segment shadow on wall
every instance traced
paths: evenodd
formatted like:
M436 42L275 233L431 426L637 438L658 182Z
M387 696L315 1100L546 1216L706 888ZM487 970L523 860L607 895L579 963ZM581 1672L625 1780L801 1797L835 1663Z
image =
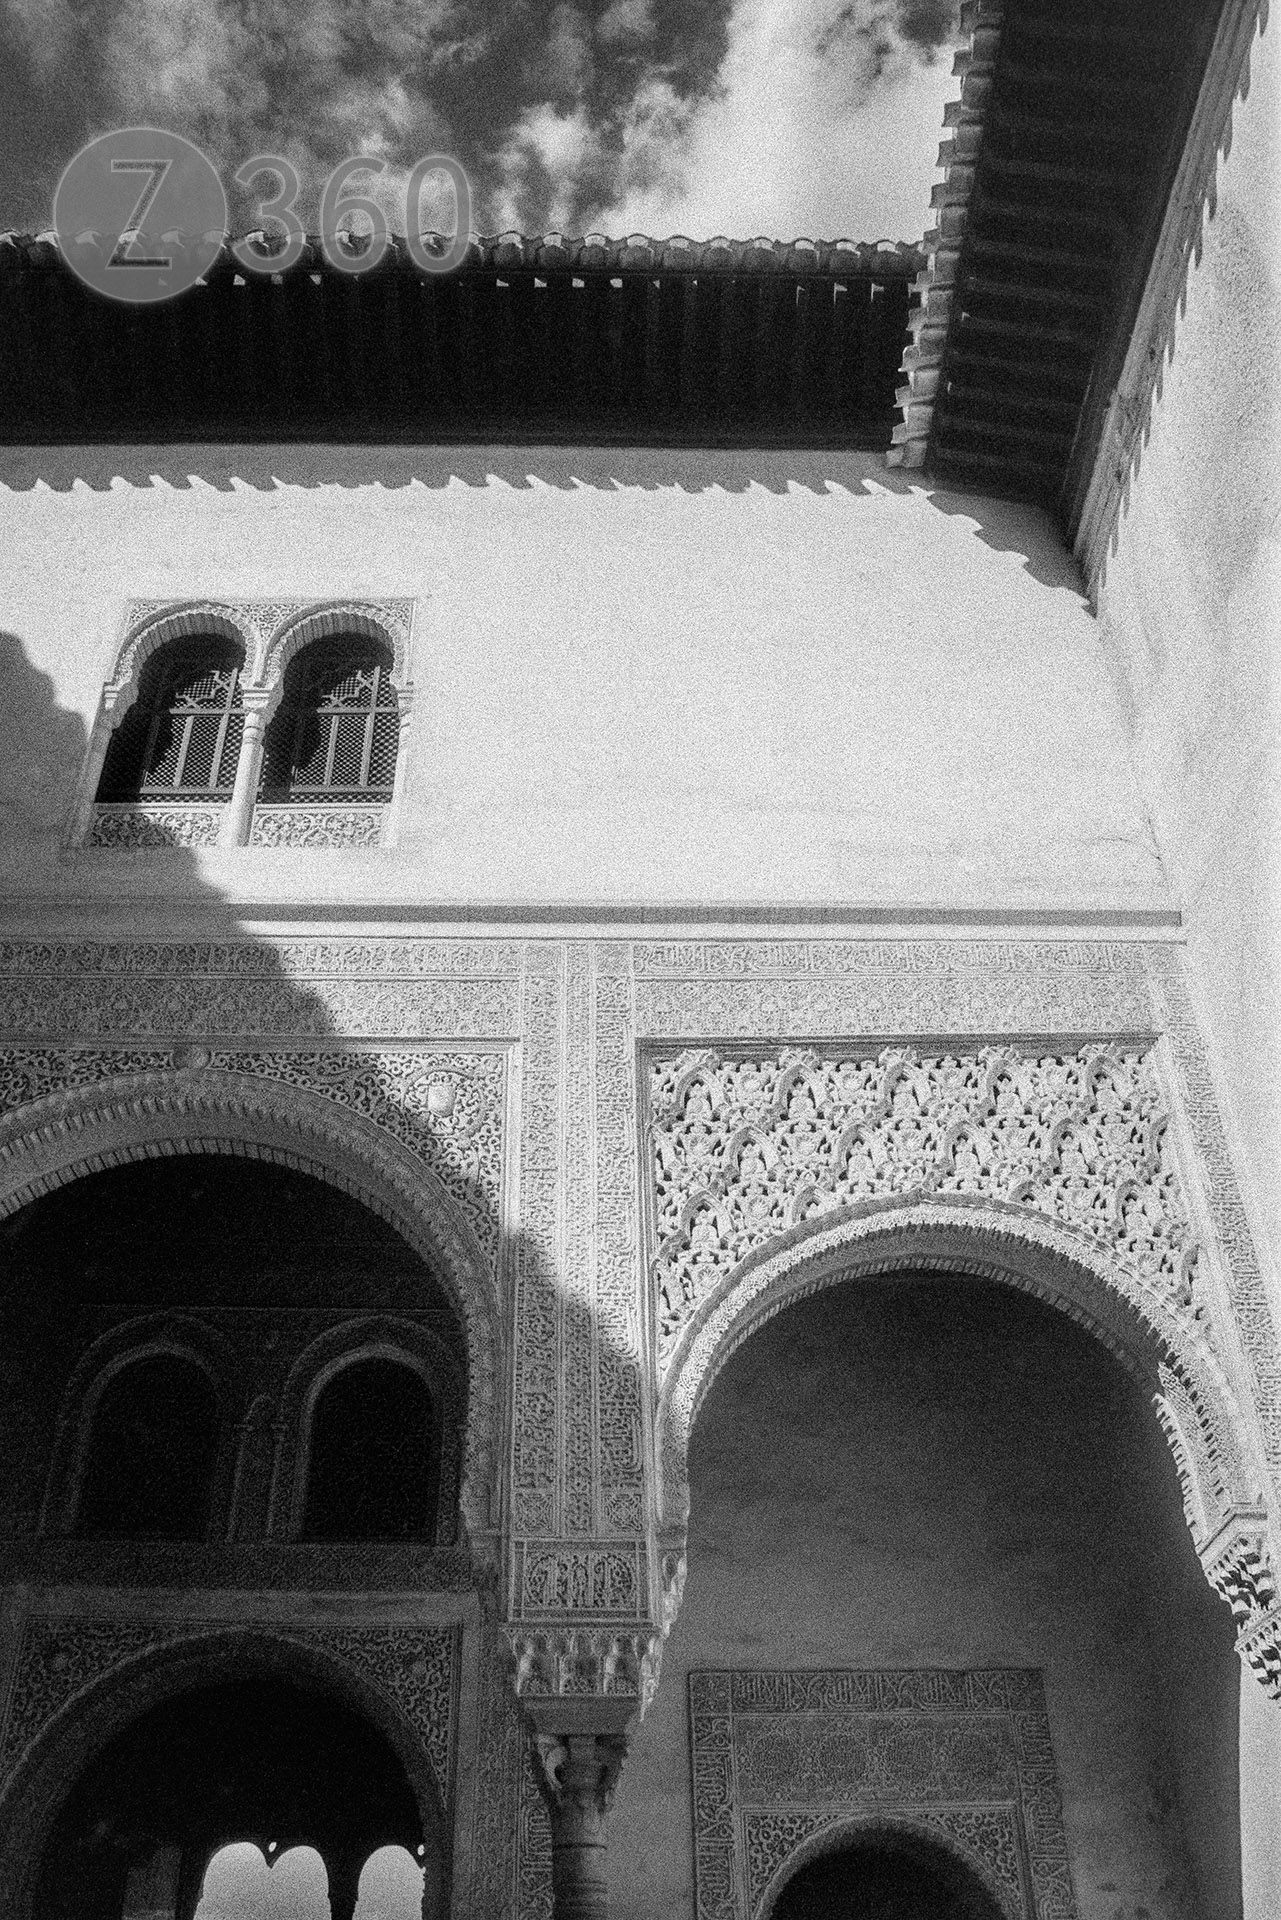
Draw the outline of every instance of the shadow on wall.
M185 1152L277 1163L316 1176L386 1220L438 1279L459 1323L470 1412L462 1540L436 1590L480 1596L483 1653L478 1700L481 1782L472 1834L457 1832L454 1808L433 1816L441 1873L448 1855L476 1863L466 1910L496 1920L511 1907L525 1760L496 1624L499 1592L495 1549L506 1485L503 1415L516 1279L555 1326L554 1280L501 1219L508 1043L519 1026L521 979L514 961L498 1041L458 1041L469 1030L441 952L424 942L402 993L370 985L368 956L304 943L295 954L247 935L185 848L95 852L101 862L153 863L170 899L202 902L200 943L149 938L127 955L88 932L57 941L0 943L0 1028L9 1037L0 1060L0 1205L9 1285L0 1300L0 1565L21 1568L25 1599L12 1613L0 1605L0 1664L8 1665L4 1620L22 1623L33 1594L77 1584L102 1588L88 1608L111 1610L108 1587L201 1589L266 1642L275 1631L253 1613L253 1543L204 1541L183 1578L172 1579L172 1541L116 1555L113 1579L100 1543L42 1536L40 1512L73 1355L46 1342L24 1352L21 1289L14 1286L14 1227L71 1181L110 1183L123 1166ZM181 1613L150 1648L134 1620L119 1652L85 1668L39 1635L79 1646L75 1624L48 1619L16 1653L20 1679L0 1726L0 1909L8 1920L33 1920L34 1877L59 1813L82 1770L138 1716L128 1685L116 1689L111 1661L154 1660L158 1688L181 1655ZM83 721L57 704L51 679L31 666L19 636L0 638L5 744L0 756L0 844L55 851L87 749ZM164 1263L148 1280L160 1311L190 1312L195 1303L166 1296ZM487 1159L471 1121L484 1103L493 1121ZM404 1740L430 1744L430 1729L404 1708ZM316 1305L346 1310L348 1298L326 1299L319 1285ZM353 1667L351 1690L378 1691ZM368 1581L347 1581L358 1608Z
M64 827L67 806L80 778L87 743L84 727L79 715L58 706L50 676L32 667L19 636L0 630L0 733L0 847L26 841L46 842L54 858Z
M889 468L880 453L855 450L504 446L193 445L0 448L0 488L27 492L39 483L61 492L80 484L102 492L123 481L130 487L209 488L223 492L325 487L397 489L415 485L434 491L457 485L481 489L498 485L522 491L537 486L565 491L589 488L609 493L629 488L697 493L715 489L742 494L756 487L780 496L792 492L919 496L943 515L972 520L976 538L996 552L1020 554L1037 583L1083 594L1079 571L1051 516L1038 506L939 488L920 474Z

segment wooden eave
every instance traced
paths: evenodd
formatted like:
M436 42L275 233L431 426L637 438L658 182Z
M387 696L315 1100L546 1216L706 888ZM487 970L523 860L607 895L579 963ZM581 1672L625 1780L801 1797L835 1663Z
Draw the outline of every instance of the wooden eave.
M453 442L457 441L887 447L896 414L896 390L914 279L925 263L918 247L852 243L611 240L508 235L478 242L453 275L424 274L399 243L366 275L337 272L316 242L286 275L244 274L227 250L191 291L157 306L123 305L97 296L73 273L53 240L6 235L0 242L0 436L9 443L252 441Z
M1248 9L1250 0L1077 0L1069 11L1057 0L966 0L962 19L968 42L955 61L961 96L947 111L927 270L920 278L891 463L925 469L938 481L1035 501L1056 512L1070 539L1076 536L1107 419L1206 77L1222 59L1223 19Z

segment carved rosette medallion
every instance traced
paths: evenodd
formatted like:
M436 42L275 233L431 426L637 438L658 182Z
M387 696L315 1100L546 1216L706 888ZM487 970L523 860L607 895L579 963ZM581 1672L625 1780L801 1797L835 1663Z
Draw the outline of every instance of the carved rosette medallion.
M766 1897L801 1861L856 1835L860 1828L888 1827L938 1841L970 1867L1010 1920L1074 1920L1075 1910L1055 1767L1039 1674L1028 1670L948 1671L694 1671L689 1675L697 1920L755 1920Z

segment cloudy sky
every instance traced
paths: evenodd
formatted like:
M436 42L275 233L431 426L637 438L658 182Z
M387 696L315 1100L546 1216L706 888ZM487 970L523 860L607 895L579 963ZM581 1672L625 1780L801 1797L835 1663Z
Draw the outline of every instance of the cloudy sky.
M919 239L926 226L944 103L952 96L957 0L519 0L505 7L488 0L0 0L0 226L38 231L49 225L53 190L64 164L87 139L114 126L157 124L185 134L207 150L227 180L242 161L268 150L291 156L305 184L301 210L313 231L320 184L337 161L361 152L385 159L384 190L391 199L418 157L441 150L458 155L475 187L474 229L788 237ZM233 224L244 226L252 206L233 197Z

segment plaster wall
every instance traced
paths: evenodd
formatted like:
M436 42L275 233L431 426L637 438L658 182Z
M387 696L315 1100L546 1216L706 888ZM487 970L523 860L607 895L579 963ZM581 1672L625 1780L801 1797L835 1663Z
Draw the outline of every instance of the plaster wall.
M1202 255L1188 277L1187 302L1100 595L1101 632L1155 839L1183 909L1192 977L1217 1057L1221 1093L1252 1197L1257 1234L1268 1252L1275 1310L1281 1310L1281 797L1281 153L1281 32L1274 21L1254 44L1249 95L1234 107L1232 149L1219 166L1217 209L1205 224Z
M735 1354L712 1387L693 1435L688 1575L683 1606L666 1648L658 1694L633 1744L610 1823L611 1914L618 1920L694 1912L687 1676L691 1668L1040 1667L1044 1678L1079 1920L1241 1920L1236 1794L1239 1674L1230 1613L1205 1584L1183 1521L1176 1475L1142 1391L1094 1338L1051 1310L1006 1290L971 1281L905 1279L832 1288L776 1315Z
M0 874L8 891L86 900L216 890L231 901L920 903L1005 910L1169 908L1165 879L1142 817L1097 639L1073 566L1048 518L1032 509L929 493L885 472L872 454L281 449L10 453L0 505L5 557L0 585ZM371 597L416 595L415 709L403 816L396 850L203 854L176 874L172 857L59 851L85 745L129 598Z

